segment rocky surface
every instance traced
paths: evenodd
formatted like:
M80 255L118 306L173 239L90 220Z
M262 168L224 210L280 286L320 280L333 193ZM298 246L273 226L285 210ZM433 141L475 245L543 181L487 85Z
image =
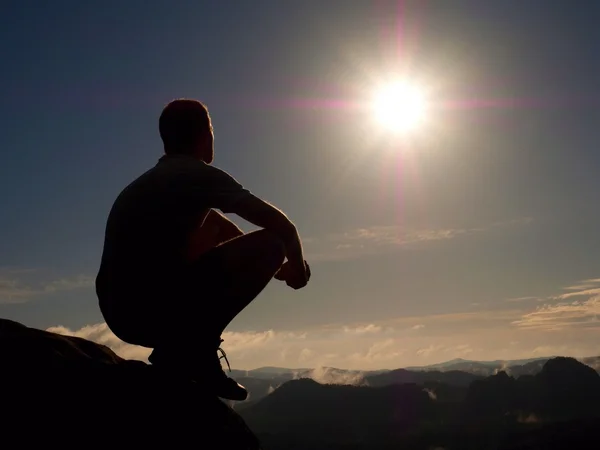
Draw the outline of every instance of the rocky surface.
M166 376L144 362L123 359L106 347L81 338L65 336L29 327L14 321L0 319L0 338L1 424L4 444L11 441L20 446L43 445L98 447L108 445L157 445L161 447L211 448L216 447L235 450L260 450L260 443L241 417L222 401L204 390L202 384Z

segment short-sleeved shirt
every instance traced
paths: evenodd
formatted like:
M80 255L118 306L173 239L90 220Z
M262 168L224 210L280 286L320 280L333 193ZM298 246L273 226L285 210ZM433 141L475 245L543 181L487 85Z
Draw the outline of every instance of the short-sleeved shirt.
M236 203L252 194L226 172L192 157L165 155L159 159L156 165L125 187L114 202L107 220L101 266L95 285L99 296L112 296L116 293L151 285L155 281L160 281L179 271L187 262L186 256L188 239L193 230L204 220L210 209L217 209L225 213L232 212Z

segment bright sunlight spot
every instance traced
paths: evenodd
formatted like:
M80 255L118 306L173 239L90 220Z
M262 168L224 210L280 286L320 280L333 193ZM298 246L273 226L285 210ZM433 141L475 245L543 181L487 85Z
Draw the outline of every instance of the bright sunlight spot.
M377 121L387 129L394 132L404 132L411 131L422 122L426 112L426 102L424 94L416 87L405 83L395 82L384 86L377 91L373 100L373 108Z

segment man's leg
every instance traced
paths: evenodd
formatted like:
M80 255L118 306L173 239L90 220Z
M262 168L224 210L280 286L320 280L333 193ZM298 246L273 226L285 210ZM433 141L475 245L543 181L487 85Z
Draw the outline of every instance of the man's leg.
M186 360L192 351L198 354L200 370L205 369L205 358L216 362L215 370L217 389L220 397L238 400L245 400L245 389L227 377L221 369L220 360L214 356L221 343L220 336L229 323L253 300L258 296L282 265L285 258L285 247L282 241L272 233L261 229L230 240L210 250L191 263L184 277L183 285L177 289L185 303L180 305L181 320L171 321L179 323L179 330L171 334L169 342L165 341L163 354L170 354L175 357L171 350L178 348L187 352ZM197 324L192 328L191 324L205 318L201 316L207 317L203 324ZM153 364L159 357L160 353L155 352Z
M285 258L285 246L282 240L272 233L265 230L258 230L228 241L212 249L206 256L208 261L216 263L216 267L210 269L211 273L220 272L217 278L221 283L211 286L211 300L217 303L219 314L214 323L219 336L234 318L259 295L280 268Z

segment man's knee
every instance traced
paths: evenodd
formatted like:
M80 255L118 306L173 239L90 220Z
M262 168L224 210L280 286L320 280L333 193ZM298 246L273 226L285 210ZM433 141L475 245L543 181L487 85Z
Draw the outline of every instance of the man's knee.
M222 262L226 265L232 267L236 267L240 266L247 267L248 263L253 264L258 264L259 267L275 270L282 265L286 255L286 247L282 239L272 232L263 229L254 231L220 245L215 250Z

